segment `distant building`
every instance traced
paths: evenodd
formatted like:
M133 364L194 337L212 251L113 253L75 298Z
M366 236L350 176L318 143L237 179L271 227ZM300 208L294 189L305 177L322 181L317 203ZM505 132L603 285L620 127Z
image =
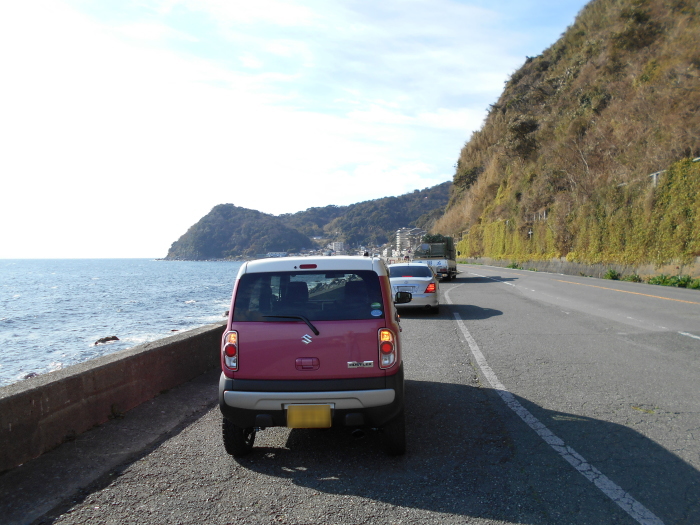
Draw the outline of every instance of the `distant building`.
M339 252L344 252L345 250L344 242L341 241L338 241L330 243L329 247L332 251Z
M396 231L396 249L400 252L412 250L420 244L421 239L427 232L419 228L402 228Z
M268 252L266 255L266 257L273 258L283 257L287 257L288 253L286 252Z

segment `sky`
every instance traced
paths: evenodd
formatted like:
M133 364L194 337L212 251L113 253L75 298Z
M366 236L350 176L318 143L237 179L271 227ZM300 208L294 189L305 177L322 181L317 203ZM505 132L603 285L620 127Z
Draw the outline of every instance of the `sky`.
M0 258L164 258L171 244L217 204L228 203L276 215L330 205L344 205L411 192L451 180L461 148L482 125L488 106L497 100L508 78L530 56L538 55L558 39L586 3L578 0L247 0L36 0L0 3Z

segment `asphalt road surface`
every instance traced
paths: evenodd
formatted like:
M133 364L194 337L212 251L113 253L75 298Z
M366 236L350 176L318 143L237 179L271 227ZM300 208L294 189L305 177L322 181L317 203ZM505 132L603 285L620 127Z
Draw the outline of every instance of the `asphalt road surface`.
M253 454L238 461L225 454L220 435L220 413L215 405L216 376L190 388L196 406L184 423L89 484L71 492L70 497L35 523L226 524L230 523L349 524L513 523L524 524L700 524L700 291L688 290L480 266L461 266L459 278L441 284L441 314L402 312L406 384L408 453L397 459L384 455L379 434L371 431L356 439L345 429L315 430L269 429L258 434ZM61 477L48 468L32 483L39 495L43 484ZM135 424L129 414L113 428ZM101 449L94 437L91 451Z

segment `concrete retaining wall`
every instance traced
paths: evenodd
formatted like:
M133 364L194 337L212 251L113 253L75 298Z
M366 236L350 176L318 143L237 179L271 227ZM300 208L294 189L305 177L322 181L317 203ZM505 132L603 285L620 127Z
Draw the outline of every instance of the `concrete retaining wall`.
M127 411L167 390L186 382L219 365L220 344L225 324L214 324L135 347L0 388L0 472L13 468L47 451L87 430Z
M592 265L572 262L568 262L565 258L540 261L519 261L504 259L499 260L483 257L478 258L460 259L459 263L480 264L502 267L506 267L512 263L516 263L525 270L533 269L540 271L570 275L579 275L602 278L608 270L612 269L623 275L636 274L644 278L662 274L671 275L688 275L694 278L700 278L700 258L696 258L691 265L683 265L679 263L672 263L658 267L653 265L631 266L616 264L596 264Z

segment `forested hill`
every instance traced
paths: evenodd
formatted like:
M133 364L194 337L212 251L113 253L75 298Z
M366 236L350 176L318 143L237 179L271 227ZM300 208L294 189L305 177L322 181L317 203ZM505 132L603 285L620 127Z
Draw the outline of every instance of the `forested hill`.
M690 162L700 154L700 6L696 0L592 0L559 40L539 56L527 58L523 66L512 75L499 99L491 107L483 128L473 134L460 153L448 212L436 222L436 231L462 235L461 253L520 260L562 257L588 263L660 263L674 259L689 260L700 255L700 162ZM668 169L654 178L648 175Z
M201 260L218 259L280 251L297 251L304 247L312 247L312 241L305 235L292 228L287 227L277 217L230 204L221 204L216 206L193 226L171 246L166 259Z
M449 199L451 183L447 182L422 190L418 190L396 197L387 197L345 206L329 206L321 208L313 208L293 214L279 216L287 225L311 236L321 236L343 241L352 246L367 245L380 245L393 240L396 230L402 227L418 227L429 229L437 217L441 216Z
M439 185L396 197L389 197L367 201L347 206L331 206L313 208L293 214L276 216L228 204L217 205L205 216L195 224L171 246L166 259L197 260L249 257L270 252L293 252L321 247L309 237L319 237L322 244L332 241L343 241L350 247L365 245L380 245L392 239L397 228L418 226L427 229L443 213L449 198L451 182L446 182Z

